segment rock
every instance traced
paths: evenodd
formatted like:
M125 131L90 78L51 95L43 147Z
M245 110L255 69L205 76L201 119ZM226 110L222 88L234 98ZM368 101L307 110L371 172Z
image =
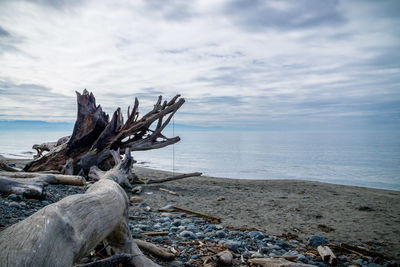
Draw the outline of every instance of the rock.
M225 197L221 196L219 196L219 198L218 196L216 200L219 201L225 200Z
M141 201L141 206L146 207L149 205L147 203L143 201L142 203Z
M174 226L170 228L169 231L172 232L176 232L180 229L179 228Z
M15 194L11 194L6 198L9 200L14 201L18 201L19 199L17 195Z
M196 239L197 237L193 232L189 231L182 231L180 234L180 236L185 238Z
M219 224L217 225L215 225L215 229L217 230L221 230L225 228L221 225Z
M265 238L263 237L265 237L263 233L258 231L251 231L249 234L250 237L253 238L258 239L260 240Z
M313 247L317 247L321 245L326 244L327 242L323 237L315 235L314 235L310 237L308 241L308 245Z
M137 186L133 188L132 188L131 192L134 194L135 194L139 195L142 191L142 186Z
M238 249L240 245L241 247L241 242L232 240L228 240L224 242L223 241L223 245L229 249L230 250L236 253L238 252Z
M261 247L260 250L261 253L265 254L269 254L270 250L268 247Z
M220 231L216 231L215 236L218 238L223 238L227 235L226 234L224 230L218 230Z
M180 226L182 223L182 221L178 219L175 219L172 223L173 226Z
M9 207L14 208L20 208L20 204L18 202L12 201L14 202L10 202L8 205Z
M298 260L304 263L308 263L308 259L304 256L305 255L299 254L297 257Z
M184 263L180 261L174 261L172 262L171 263L171 267L180 267L184 266Z

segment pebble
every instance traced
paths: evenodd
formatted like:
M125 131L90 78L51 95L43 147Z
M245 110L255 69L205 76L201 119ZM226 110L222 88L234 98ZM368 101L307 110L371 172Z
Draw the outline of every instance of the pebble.
M229 249L236 253L238 252L238 249L241 244L240 242L232 240L228 240L224 242L223 241L223 245L227 247Z
M323 237L316 235L314 235L310 237L308 241L308 245L314 247L319 247L317 246L325 244L327 243L326 239L323 238Z
M197 237L193 232L185 230L186 231L182 231L180 234L180 236L185 238L196 239Z
M9 207L14 208L20 208L20 204L17 202L14 201L9 203Z
M6 198L12 201L18 201L20 198L15 194L11 194Z
M251 231L249 234L249 235L251 238L260 239L260 240L264 238L265 237L264 234L258 231Z

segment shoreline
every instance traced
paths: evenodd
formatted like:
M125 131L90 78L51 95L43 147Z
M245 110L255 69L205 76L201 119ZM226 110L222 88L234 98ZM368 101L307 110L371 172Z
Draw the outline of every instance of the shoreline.
M328 183L297 180L256 180L220 178L201 176L159 184L143 185L143 191L140 197L154 210L158 209L167 205L171 205L221 218L224 227L240 227L257 228L268 234L277 236L290 233L296 236L305 243L310 236L317 235L324 237L330 242L337 244L341 243L356 244L375 249L399 260L400 242L396 237L400 236L400 191L332 184ZM133 169L136 175L141 178L163 178L172 176L172 172L151 169L134 165ZM28 160L0 158L8 164L12 163L19 167L23 167ZM180 194L172 195L158 190L162 187ZM225 198L218 202L217 198Z

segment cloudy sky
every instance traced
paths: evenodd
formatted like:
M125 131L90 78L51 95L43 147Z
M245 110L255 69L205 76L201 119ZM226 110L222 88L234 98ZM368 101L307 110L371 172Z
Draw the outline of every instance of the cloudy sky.
M141 112L147 112L160 94L168 98L180 92L187 101L175 118L177 122L190 125L266 129L282 128L361 127L373 128L400 127L400 1L305 0L283 1L242 0L232 1L200 0L196 1L154 0L141 1L71 0L42 0L34 1L0 0L0 120L21 120L74 121L76 114L75 92L86 88L94 93L98 101L109 114L119 106L124 109L133 102L135 96L139 97Z

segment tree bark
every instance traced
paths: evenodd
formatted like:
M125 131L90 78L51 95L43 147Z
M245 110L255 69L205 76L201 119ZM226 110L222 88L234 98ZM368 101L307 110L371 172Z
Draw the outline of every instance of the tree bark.
M0 233L0 261L3 266L72 266L94 249L98 243L102 241L108 244L114 253L125 253L133 255L131 262L133 266L159 266L143 255L131 237L128 225L128 197L119 184L125 182L130 172L132 157L127 152L126 159L104 175L101 179L90 187L85 194L78 194L67 197L53 204L49 205L22 221L7 228Z
M164 147L175 143L179 141L179 137L166 138L162 132L168 124L175 113L183 104L186 101L178 95L168 102L166 101L162 102L162 98L160 95L152 110L139 119L139 101L135 97L135 102L131 113L128 107L126 123L124 120L120 108L115 111L110 122L108 115L103 112L100 105L97 106L94 95L85 90L81 94L77 92L78 113L73 132L70 138L62 138L56 144L52 143L45 143L41 145L34 145L34 148L38 150L38 158L26 165L24 170L28 172L53 170L66 171L70 174L78 174L82 169L87 173L92 166L97 166L104 170L112 168L108 160L112 157L111 150L121 149L123 152L127 147L132 151L156 149ZM149 129L154 122L156 125L154 129ZM48 154L42 155L44 150L49 150Z

